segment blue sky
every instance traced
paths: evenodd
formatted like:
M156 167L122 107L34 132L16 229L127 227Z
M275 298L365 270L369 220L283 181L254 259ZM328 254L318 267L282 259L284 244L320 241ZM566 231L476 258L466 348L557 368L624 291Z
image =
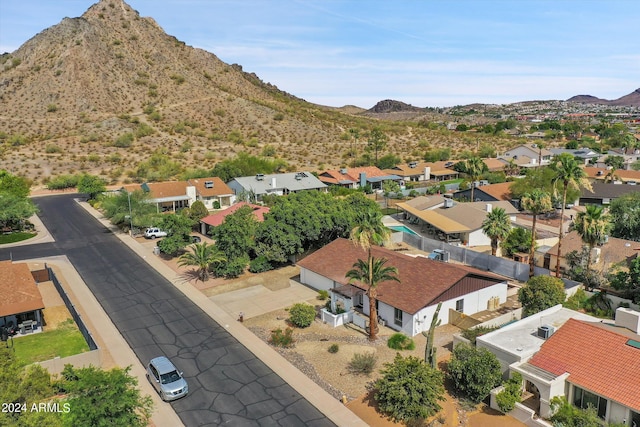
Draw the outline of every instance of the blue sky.
M417 106L451 106L477 102L498 104L538 99L566 99L577 94L588 94L608 99L616 99L640 87L640 1L636 0L309 0L128 0L129 4L143 16L151 16L170 34L192 46L212 52L225 62L241 64L246 72L254 72L263 80L308 101L331 106L352 104L367 108L384 99L399 100ZM0 0L0 52L11 52L40 31L59 22L65 16L78 17L96 1L89 0Z

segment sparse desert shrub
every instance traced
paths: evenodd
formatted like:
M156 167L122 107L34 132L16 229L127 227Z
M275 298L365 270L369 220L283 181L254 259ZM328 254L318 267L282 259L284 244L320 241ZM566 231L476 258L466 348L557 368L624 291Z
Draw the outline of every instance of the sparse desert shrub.
M338 352L339 350L339 345L336 343L334 343L330 345L328 349L328 352L334 354Z
M300 328L305 328L311 325L316 316L316 312L314 307L308 304L302 303L298 303L293 305L289 311L290 316L289 321L294 325Z
M272 331L269 341L272 345L279 347L288 348L293 347L294 343L293 332L293 328L288 327L283 332L281 328Z
M47 144L45 148L45 153L51 154L56 153L60 153L63 151L62 148L54 144Z
M127 148L131 146L135 138L133 134L129 132L119 136L115 141L114 140L113 146L120 148Z
M282 121L284 118L284 114L282 113L276 113L274 116L274 120L277 121Z
M372 372L375 367L377 360L375 353L371 352L372 353L355 353L349 363L348 368L351 373L368 375Z
M56 112L58 108L56 104L49 104L47 107L47 112L52 113L52 112Z
M140 138L151 135L155 133L155 129L147 124L145 123L140 123L137 128L136 131L136 138Z
M389 348L396 350L415 350L415 344L413 339L401 333L394 333L388 340L387 344Z
M179 85L185 82L185 77L181 75L177 74L172 74L170 77L175 83Z

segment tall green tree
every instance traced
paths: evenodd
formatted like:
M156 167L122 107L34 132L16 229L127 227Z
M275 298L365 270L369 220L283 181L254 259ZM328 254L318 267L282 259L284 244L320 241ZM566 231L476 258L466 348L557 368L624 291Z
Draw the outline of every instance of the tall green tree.
M124 190L106 194L100 197L101 208L105 216L116 226L129 226L133 223L133 226L142 228L154 225L155 219L157 216L155 205L149 202L150 197L149 194L141 190L137 190L130 193Z
M444 396L443 375L441 371L431 367L421 359L413 356L403 357L398 353L392 363L386 363L381 371L381 378L376 381L374 385L376 402L378 403L380 410L394 420L409 424L416 421L421 421L438 413L442 409L438 402L445 400Z
M166 254L174 256L186 247L190 242L190 234L195 221L185 216L178 214L169 214L167 215L162 215L157 224L160 228L168 233L168 236L157 243L160 251Z
M499 246L499 242L503 240L508 236L511 229L511 222L509 217L504 208L496 207L489 212L482 224L482 230L491 240L492 255L496 256Z
M611 233L612 236L617 238L636 241L640 242L640 191L630 193L615 199L611 203L609 212L613 226Z
M482 159L478 157L472 157L464 161L464 173L467 174L470 180L471 188L471 201L474 202L474 190L475 186L474 184L479 178L482 174L488 170L488 168Z
M635 257L629 264L628 271L620 271L614 274L609 277L610 285L615 289L624 292L626 298L630 298L635 304L640 304L640 257Z
M381 219L381 212L373 210L367 210L362 213L350 234L350 239L358 246L367 251L367 261L359 260L353 265L354 269L347 271L346 276L352 281L359 281L363 283L367 286L366 292L369 302L369 340L375 340L378 327L376 303L377 299L377 287L381 282L390 280L399 281L397 268L393 267L385 266L387 260L383 258L378 259L374 257L371 252L372 245L381 245L389 239L390 232L388 228L383 225Z
M493 388L500 384L502 379L502 374L500 364L495 355L484 348L477 348L463 343L457 345L454 349L449 363L447 369L447 376L452 382L456 390L466 396L472 401L478 403L487 397Z
M87 368L75 368L71 365L66 365L61 375L62 379L58 384L59 388L69 396L69 402L70 412L63 414L65 425L76 426L101 426L105 425L139 427L147 426L153 405L151 398L147 396L142 396L137 386L138 382L136 378L130 375L130 366L124 369L116 368L107 371L91 366Z
M373 151L375 156L375 164L378 165L378 153L385 148L388 140L387 136L380 128L376 127L370 131L369 136L368 134L367 149L369 151Z
M564 216L567 199L567 193L570 187L577 189L585 188L592 192L592 187L585 172L573 155L567 153L563 153L555 158L551 166L556 174L555 183L562 185L562 201L560 222L559 229L559 235L556 265L555 269L556 277L560 277L560 262L562 241L564 234ZM554 190L557 188L554 185Z
M191 252L188 252L181 255L178 261L178 266L193 266L197 267L198 275L199 279L203 282L208 281L210 266L226 261L226 257L223 252L218 249L215 245L210 245L206 242L194 244L191 248Z
M533 218L532 223L532 237L530 251L530 257L529 261L530 267L529 277L533 277L534 273L534 261L536 238L536 224L538 215L548 212L552 210L552 204L550 195L542 190L537 189L523 196L521 200L521 204L522 208L532 214Z
M573 227L580 236L582 240L589 248L587 263L589 270L587 277L591 274L591 264L593 248L597 245L604 243L612 228L611 217L605 210L603 206L593 205L587 205L585 210L578 213L573 223ZM593 287L590 280L585 285L589 288Z
M77 189L79 193L84 193L88 195L90 199L95 199L97 195L103 193L106 189L105 181L101 178L97 176L88 174L84 174L78 179Z
M564 302L566 298L566 294L564 288L564 284L561 279L550 276L536 276L529 279L526 285L518 290L518 296L523 308L523 315L526 317L544 310Z
M216 245L225 255L229 263L235 260L244 259L248 260L253 255L255 248L255 237L257 221L252 208L248 206L243 206L232 214L227 216L223 223L213 229L211 234L216 243Z

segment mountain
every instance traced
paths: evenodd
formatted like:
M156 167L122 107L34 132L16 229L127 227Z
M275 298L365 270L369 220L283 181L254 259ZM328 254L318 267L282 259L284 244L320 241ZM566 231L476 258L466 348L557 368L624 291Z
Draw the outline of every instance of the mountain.
M404 103L399 101L391 100L384 100L379 102L368 111L374 113L381 113L404 112L415 112L424 111L424 108L415 107L409 104Z
M599 98L589 95L578 95L567 99L567 102L572 102L585 104L604 105L619 106L640 107L640 89L636 89L636 90L629 94L619 98L615 100L608 100Z

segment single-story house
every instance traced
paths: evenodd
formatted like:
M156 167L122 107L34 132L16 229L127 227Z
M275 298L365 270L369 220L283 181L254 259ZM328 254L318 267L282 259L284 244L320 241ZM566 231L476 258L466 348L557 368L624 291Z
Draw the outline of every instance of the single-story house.
M620 306L616 311L615 324L606 323L600 320L590 321L571 319L549 336L536 354L527 361L512 364L511 369L521 374L525 381L525 388L539 401L538 412L541 417L551 416L550 400L556 396L565 396L569 402L578 407L585 409L592 405L600 418L609 423L622 423L628 425L640 425L640 313Z
M260 201L264 195L285 195L296 192L313 190L326 191L327 185L322 182L311 173L303 171L302 172L271 174L258 174L254 176L237 177L228 182L227 184L233 192L236 197L244 194L247 198L251 198L255 197L255 200Z
M550 163L553 156L552 152L535 144L524 144L504 152L504 155L499 157L507 161L507 162L512 158L520 167L535 167L547 165ZM524 158L528 159L525 163L517 161Z
M628 170L632 170L632 165L640 160L640 148L636 147L627 147L625 148L615 148L607 151L607 155L615 156L619 156L623 157L624 165L624 169ZM635 134L634 136L636 140L640 141L640 134Z
M640 253L640 243L623 239L608 237L606 242L593 248L591 259L591 268L601 271L610 268L613 264L623 263L627 265L632 260ZM566 234L562 240L562 250L560 262L561 271L567 271L569 267L566 256L573 251L581 252L585 246L577 231L573 230ZM549 265L551 269L555 269L557 257L558 244L557 243L545 254L549 259Z
M487 170L490 172L496 172L503 171L508 162L503 159L495 158L486 158L482 159L483 163L487 166Z
M551 331L557 330L570 319L575 319L595 322L601 320L587 314L565 308L560 304L547 309L512 323L503 326L496 330L477 337L475 347L487 349L496 356L501 366L503 377L508 379L510 365L517 362L525 362L538 352L545 341L545 332L548 328L538 329L542 326L551 327Z
M5 261L0 261L0 294L2 297L0 300L0 326L18 326L22 324L28 324L30 330L37 328L42 326L42 311L45 307L36 282L27 264L25 263L14 263L10 260Z
M231 188L218 177L209 177L207 178L199 178L187 180L188 185L187 190L190 194L192 192L189 187L193 187L195 190L195 200L201 201L208 210L221 209L232 206L235 201L235 197Z
M482 224L489 212L496 207L503 208L510 217L512 223L515 224L518 211L511 203L505 201L460 203L444 197L444 203L434 208L420 209L412 206L407 203L397 203L397 207L404 211L404 216L410 223L421 224L423 232L430 233L444 241L451 242L461 242L466 245L473 246L481 246L490 245L490 239L482 230Z
M461 265L455 265L419 256L413 257L381 247L371 247L372 257L388 259L386 266L397 267L400 283L393 281L385 281L378 285L377 309L379 318L389 327L412 336L428 329L438 303L443 302L439 317L444 324L448 323L450 309L468 315L485 310L498 299L501 305L507 299L507 282L505 278L492 273ZM298 262L301 282L315 289L332 291L332 306L338 305L349 311L353 310L369 316L369 302L366 294L367 286L359 282L349 282L345 275L359 259L367 259L367 252L350 241L341 238L332 242Z
M573 156L583 164L586 165L595 163L603 155L589 148L582 148L575 149L557 148L550 148L550 150L553 154L555 156L565 153L571 154Z
M585 167L584 170L590 180L597 181L605 181L605 179L614 181L618 181L627 184L640 184L640 171L619 169L613 171L613 176L608 178L612 169L607 168L591 167Z
M511 201L511 192L510 187L513 182L503 182L505 183L490 184L477 187L474 188L474 194L473 194L475 201L483 201L487 202L502 201ZM469 200L471 196L471 188L458 191L453 194L453 198L456 199Z
M129 192L140 190L150 194L150 202L156 205L158 212L165 211L174 211L178 209L190 207L197 200L202 201L207 209L217 209L231 206L235 202L235 197L232 190L218 177L192 179L185 181L170 181L125 185L122 190Z
M396 174L383 171L373 165L367 167L345 168L337 170L327 170L320 173L318 177L321 182L328 185L335 185L350 188L359 188L368 185L375 190L382 189L382 186L385 181L395 181L400 184L403 178Z
M205 217L200 220L200 225L201 233L208 236L211 229L223 223L225 219L228 215L232 214L241 208L247 206L251 208L255 217L258 222L264 221L264 215L269 212L270 208L265 206L251 204L243 201L235 204L228 208Z
M634 192L640 192L640 186L627 183L628 184L620 184L597 182L591 182L593 192L583 188L579 200L579 204L583 206L589 204L608 205L615 199Z

